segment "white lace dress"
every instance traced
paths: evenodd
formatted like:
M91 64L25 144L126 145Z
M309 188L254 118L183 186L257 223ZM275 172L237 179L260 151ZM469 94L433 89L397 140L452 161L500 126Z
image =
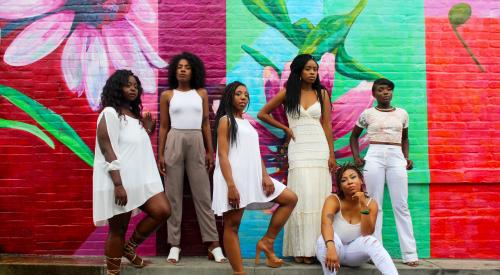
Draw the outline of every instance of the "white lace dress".
M306 110L301 105L300 110L300 117L296 118L287 115L289 126L292 130L295 137L295 141L291 140L288 149L288 159L289 163L288 180L288 188L296 193L298 197L298 202L291 216L285 226L283 245L283 256L296 256L311 257L315 256L316 242L320 234L321 216L322 207L326 197L330 195L332 191L332 181L328 166L329 148L327 140L320 121L321 113L321 106L318 101Z
M262 168L258 133L248 120L236 118L237 126L238 124L237 143L230 145L229 154L228 158L230 163L233 179L240 196L240 208L244 208L251 204L262 203L268 202L276 198L286 187L280 182L272 178L275 189L274 193L266 197L262 187ZM227 194L228 190L226 182L222 174L218 157L217 156L213 179L213 193L212 208L216 215L221 216L223 213L232 209L229 203Z
M106 224L108 219L118 214L133 211L133 216L139 212L138 207L144 204L148 199L164 190L163 185L157 167L150 139L147 133L139 121L139 120L129 116L119 116L115 109L111 107L105 107L98 117L97 126L103 118L105 119L108 135L110 139L113 150L119 162L121 180L127 195L128 203L124 206L115 205L114 186L109 173L106 168L107 163L101 151L96 136L94 165L93 170L93 221L96 226L102 226Z

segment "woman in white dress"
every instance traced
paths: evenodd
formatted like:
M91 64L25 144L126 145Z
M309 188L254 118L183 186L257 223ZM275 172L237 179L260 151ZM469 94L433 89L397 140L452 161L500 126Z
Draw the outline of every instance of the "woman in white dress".
M278 181L269 177L266 170L260 154L259 139L258 134L249 121L242 118L249 101L249 95L245 85L236 81L226 86L215 120L215 136L217 151L216 165L213 177L213 197L212 208L217 215L222 215L224 222L224 249L235 274L244 274L239 242L238 230L245 207L253 203L263 203L273 201L279 205L273 214L266 234L258 242L256 248L256 264L258 264L261 250L265 253L267 266L278 267L284 263L274 253L274 241L277 235L287 221L297 202L297 196Z
M318 74L318 64L310 54L301 54L294 59L290 66L290 75L286 84L286 89L282 90L266 104L258 114L258 118L271 125L283 130L287 134L289 167L288 176L288 188L297 194L299 201L285 228L283 251L283 256L294 256L296 262L309 264L314 262L316 240L320 234L320 224L322 203L332 190L331 173L336 165L334 153L330 114L331 110L331 103L327 91L321 86ZM283 103L287 116L289 126L280 123L269 115Z
M95 156L93 170L93 219L96 226L110 225L105 251L107 268L107 274L119 274L122 255L126 257L135 267L140 268L144 267L145 263L135 252L136 247L140 244L153 232L168 219L170 212L170 205L165 195L148 134L153 132L155 123L150 114L141 115L142 108L141 97L143 90L138 77L128 70L117 70L107 81L103 89L101 100L102 110L98 118L96 136ZM125 235L131 215L139 213L138 208L144 211L147 215L138 224L130 239L125 244Z

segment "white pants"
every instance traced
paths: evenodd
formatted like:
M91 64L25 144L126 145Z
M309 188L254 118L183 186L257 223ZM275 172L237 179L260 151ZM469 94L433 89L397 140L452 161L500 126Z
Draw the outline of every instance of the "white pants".
M416 248L416 244L413 232L413 228L407 200L408 196L408 178L406 168L407 163L405 159L400 146L390 145L370 144L365 160L366 161L363 172L368 194L378 202L378 215L374 235L378 240L382 242L383 203L384 189L384 183L387 182L389 192L394 214L403 262L409 262L418 260Z
M334 238L336 250L341 265L354 266L358 266L366 262L367 262L370 258L381 273L389 275L398 274L398 272L389 254L378 240L372 236L361 236L355 239L351 242L345 245L342 242L339 236L334 232ZM320 236L317 242L317 248L316 255L322 266L325 275L335 275L336 273L329 270L325 265L327 250L322 236Z

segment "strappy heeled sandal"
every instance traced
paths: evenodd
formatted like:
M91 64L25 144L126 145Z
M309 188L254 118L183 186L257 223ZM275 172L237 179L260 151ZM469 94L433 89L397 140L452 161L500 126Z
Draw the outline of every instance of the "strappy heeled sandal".
M266 259L265 264L269 267L276 268L281 266L284 262L283 260L278 258L265 244L263 239L262 239L258 241L256 248L256 253L255 264L258 265L260 260L260 254L262 250L265 254Z
M136 268L142 268L146 266L145 262L142 258L138 256L135 250L137 248L138 244L132 240L134 238L131 238L126 244L124 247L124 257Z
M121 258L122 257L116 258L106 256L105 258L106 268L107 275L118 275L120 274ZM110 265L113 268L111 269L110 270Z

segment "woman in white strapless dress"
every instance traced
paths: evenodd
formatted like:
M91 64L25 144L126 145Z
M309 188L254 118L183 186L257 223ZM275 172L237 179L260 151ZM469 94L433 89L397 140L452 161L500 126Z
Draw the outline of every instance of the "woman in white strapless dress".
M217 215L222 215L224 222L224 246L227 257L235 274L244 274L238 235L238 231L244 208L251 204L268 202L273 201L279 205L273 214L266 235L257 243L256 252L256 264L258 264L261 250L266 254L266 265L273 267L280 267L284 262L275 255L273 246L275 238L288 219L297 202L297 196L278 181L269 177L261 158L258 134L249 121L242 118L249 101L249 95L245 85L236 81L226 86L215 120L215 138L217 145L217 156L215 169L213 177L213 193L212 208Z
M283 256L294 256L296 262L312 263L314 261L316 240L320 234L320 227L322 203L332 190L331 172L335 167L335 162L330 114L331 110L331 103L327 91L323 89L320 83L318 73L318 65L311 55L301 54L294 59L290 66L291 72L286 85L286 89L281 91L265 105L257 116L267 123L285 131L289 141L288 154L289 166L287 187L298 195L299 201L286 226L283 243ZM289 125L282 124L269 115L282 104L284 105Z

